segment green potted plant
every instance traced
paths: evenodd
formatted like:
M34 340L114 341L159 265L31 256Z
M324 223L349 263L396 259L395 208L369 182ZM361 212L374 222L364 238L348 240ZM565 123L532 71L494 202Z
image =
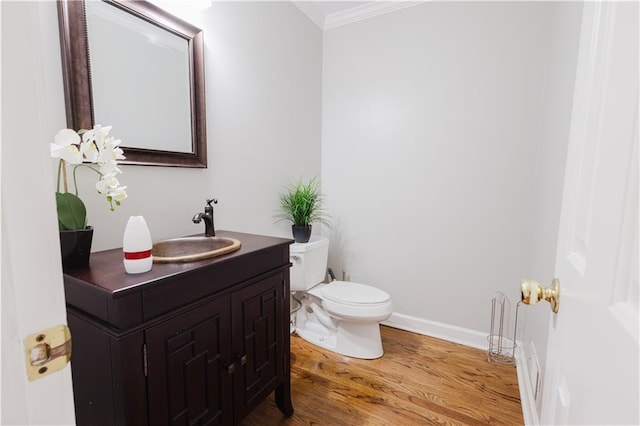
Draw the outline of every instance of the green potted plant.
M86 167L97 173L99 177L95 187L97 192L104 195L112 211L127 197L126 187L121 186L115 175L123 173L118 166L118 160L124 159L123 151L119 146L120 140L108 135L111 128L97 125L92 129L75 131L71 129L62 129L55 136L54 143L50 143L51 157L59 159L57 179L56 201L60 236L63 267L71 267L88 263L94 227L87 225L86 207L78 195L77 176L77 167ZM73 193L69 184L69 174L71 174L73 184Z
M312 229L312 223L319 223L329 225L328 218L323 209L322 205L323 199L320 190L320 182L314 178L304 183L301 179L294 183L287 184L285 193L279 193L280 205L279 221L286 220L292 222L292 231L294 239L296 243L305 243L309 241Z

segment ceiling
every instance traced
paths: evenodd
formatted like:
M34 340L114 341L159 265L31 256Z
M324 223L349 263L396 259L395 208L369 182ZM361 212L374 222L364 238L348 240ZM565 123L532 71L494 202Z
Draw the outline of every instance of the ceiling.
M342 1L320 0L308 1L310 0L293 0L293 3L315 23L320 29L325 30L348 24L414 5L419 4L423 1L404 1L400 0L384 1Z

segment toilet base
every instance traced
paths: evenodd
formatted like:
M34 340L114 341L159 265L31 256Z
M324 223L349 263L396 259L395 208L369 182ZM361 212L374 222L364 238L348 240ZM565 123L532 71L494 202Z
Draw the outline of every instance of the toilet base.
M364 359L374 359L382 357L383 353L379 323L375 322L371 323L363 323L347 321L340 321L337 333L337 337L336 352L352 357Z
M295 331L298 336L311 343L328 350L350 357L364 359L375 359L384 355L380 332L379 323L375 321L371 322L358 322L345 320L333 319L335 327L324 319L324 323L316 316L315 312L305 309L308 301L303 299L303 307L295 313Z
M336 336L327 336L312 330L300 329L296 329L295 333L300 337L305 340L313 344L322 348L330 351L335 352L336 342Z

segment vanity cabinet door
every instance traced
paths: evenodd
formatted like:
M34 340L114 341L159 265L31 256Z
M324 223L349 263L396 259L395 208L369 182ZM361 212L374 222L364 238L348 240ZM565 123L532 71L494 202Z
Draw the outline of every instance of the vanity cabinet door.
M288 329L288 324L283 324L283 313L284 273L281 272L236 291L232 295L233 328L234 350L238 366L235 388L235 399L237 419L241 419L270 393L283 378L285 360L284 355L283 329Z
M233 364L230 329L230 299L226 296L209 302L146 330L147 369L149 425L230 425L233 421L232 381Z

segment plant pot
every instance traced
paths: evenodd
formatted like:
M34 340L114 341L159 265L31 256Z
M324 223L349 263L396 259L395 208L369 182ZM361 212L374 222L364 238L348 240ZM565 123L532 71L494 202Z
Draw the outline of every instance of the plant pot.
M85 229L69 231L60 231L60 240L62 260L63 270L73 267L80 266L84 266L88 265L90 256L93 233L93 227L88 225Z
M300 226L292 225L292 231L294 239L296 243L307 243L310 238L312 230L312 225Z

